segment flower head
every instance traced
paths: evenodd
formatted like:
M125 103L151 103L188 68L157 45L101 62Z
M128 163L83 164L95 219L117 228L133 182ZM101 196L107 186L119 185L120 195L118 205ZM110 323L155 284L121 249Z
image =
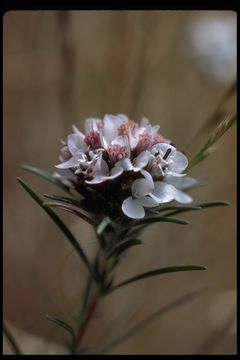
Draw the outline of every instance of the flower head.
M130 218L141 218L145 216L145 208L155 207L162 203L166 203L175 200L182 203L187 203L192 201L191 197L183 192L185 179L189 182L190 178L186 178L183 172L188 164L187 157L170 144L169 140L164 138L159 132L160 125L152 126L147 119L143 118L139 124L123 114L115 115L105 115L103 119L89 118L85 120L85 134L79 131L76 126L73 126L73 133L68 136L67 140L60 152L60 164L55 166L60 169L70 169L76 179L76 188L80 193L89 191L91 188L99 193L107 203L111 201L116 213L122 212ZM173 179L182 179L178 183ZM109 215L114 216L114 212Z

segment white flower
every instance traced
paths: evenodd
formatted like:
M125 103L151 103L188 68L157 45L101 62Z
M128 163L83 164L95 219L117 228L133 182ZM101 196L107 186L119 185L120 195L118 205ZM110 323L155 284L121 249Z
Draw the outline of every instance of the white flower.
M132 195L124 200L122 206L122 210L128 217L136 219L145 217L145 212L144 207L155 207L160 204L170 202L174 200L181 203L186 204L192 202L192 198L179 189L168 183L163 181L156 181L154 182L150 174L146 170L141 170L141 174L145 177L140 179L135 180L132 186Z
M85 136L73 125L73 127L74 133L69 135L68 137L67 144L67 148L65 145L62 149L63 151L68 152L70 156L68 160L63 162L55 166L60 169L74 168L78 166L79 165L79 161L83 159L87 146L84 140L85 140Z
M88 184L98 184L108 180L114 179L123 173L123 169L119 167L113 167L109 172L109 167L104 159L102 159L102 153L97 160L94 166L90 167L88 170L88 175L92 175L90 176L94 178L91 180L86 180L84 181Z
M145 167L148 163L151 155L149 151L143 151L135 158L134 158L132 162L129 158L125 158L121 160L116 163L116 166L122 167L125 171L129 171L133 170L135 172L139 171Z
M188 160L184 154L178 151L174 147L169 144L163 143L159 144L155 144L150 151L152 155L149 160L150 160L147 170L154 176L158 177L159 176L163 176L170 175L180 177L187 175L182 173L188 165Z
M192 201L191 197L182 191L187 180L176 180L185 177L184 171L189 163L186 156L173 147L159 132L160 125L151 126L147 118L143 118L139 125L124 114L115 115L105 115L103 119L89 118L85 120L85 134L80 131L73 125L73 133L68 136L67 140L60 152L60 163L56 167L63 170L70 169L76 178L75 185L86 193L87 187L101 184L108 181L108 195L103 186L96 187L97 191L103 192L106 198L112 199L114 195L111 191L116 191L116 186L111 184L116 178L121 177L116 185L119 186L119 194L116 194L116 205L123 198L123 194L131 192L133 194L123 201L122 209L125 214L132 218L141 218L145 216L145 207L154 207L160 204L175 200L182 203L187 203Z
M157 201L149 196L154 189L154 184L152 178L150 174L143 170L141 172L145 177L140 179L135 180L132 186L132 195L124 200L122 206L122 210L128 217L136 219L145 217L145 212L144 207L154 207L158 205Z

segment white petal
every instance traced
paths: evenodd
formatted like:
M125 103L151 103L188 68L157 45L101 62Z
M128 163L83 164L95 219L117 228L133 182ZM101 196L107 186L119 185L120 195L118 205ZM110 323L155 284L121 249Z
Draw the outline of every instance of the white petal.
M56 172L54 172L53 176L65 178L73 180L76 180L76 178L72 171L68 168L64 169L60 169Z
M85 121L84 127L85 131L86 134L90 133L92 131L98 131L98 126L97 126L100 122L101 124L101 120L96 118L87 118Z
M150 159L151 155L149 151L142 151L134 160L134 171L139 171L139 170L144 168L148 163L149 159Z
M121 175L123 171L123 168L115 166L115 168L114 166L110 172L110 177L109 175L108 179L113 179Z
M80 130L79 132L79 130L74 124L72 126L74 133L80 135L84 140L85 136Z
M136 131L135 130L135 134L133 134L133 132L132 128L129 128L129 134L128 132L129 140L130 148L133 149L137 146L139 139L139 137Z
M78 134L72 134L68 136L68 147L71 153L74 154L79 150L81 150L85 151L87 147L86 143L84 142L84 138L83 138Z
M129 158L125 158L121 160L116 163L115 166L120 167L124 170L126 171L130 171L133 170L133 167Z
M124 123L128 122L128 117L124 114L120 114L122 113L118 114L117 113L118 118L120 118L123 124Z
M130 148L129 143L128 137L126 135L124 136L118 136L110 143L113 145L118 145L122 147L126 147L128 149Z
M155 200L152 198L148 196L146 196L138 198L138 201L145 207L156 207L159 203Z
M187 194L186 194L180 190L176 189L175 194L175 200L179 202L179 203L186 204L191 203L193 200L193 198Z
M145 215L145 211L143 207L138 201L137 199L133 199L132 197L128 197L128 198L124 200L122 206L122 210L124 213L126 215L131 218L135 219L139 219L144 217Z
M106 151L107 149L109 144L108 143L104 137L102 133L102 131L99 131L100 142L102 146Z
M134 197L141 197L146 195L150 193L153 189L153 184L147 180L145 179L139 179L135 180L132 186L132 193Z
M88 184L98 184L103 182L107 180L107 177L100 173L99 173L91 180L86 180L84 181Z
M178 177L179 178L187 176L186 175L186 173L180 173L168 170L167 171L167 175L174 177Z
M157 134L160 128L160 125L154 125L156 126L151 126L150 133L148 133L152 136L158 135Z
M171 185L164 182L155 182L154 185L154 190L149 195L154 198L154 199L160 203L168 202L172 201L175 197L175 195L176 189Z
M94 177L96 173L100 173L104 175L102 176L107 176L109 173L109 169L107 164L105 160L101 159L103 158L101 156L96 162L95 166L94 167L94 171L93 175L94 173Z
M176 150L176 148L166 143L158 143L154 145L153 145L152 149L155 149L160 152L161 156L163 157L166 153L168 149L171 149L171 151L169 155L169 157L171 157L175 156Z
M182 177L181 178L168 175L167 175L164 180L168 183L172 185L178 189L182 190L191 188L195 186L198 182L196 179L188 176Z
M143 169L140 170L141 173L149 183L149 184L151 183L152 190L154 188L154 184L151 174L147 171Z
M118 128L120 123L121 123L119 118L117 116L109 115L105 115L103 119L103 125L102 132L103 130L103 135L107 142L110 143L118 136Z
M79 163L78 161L79 155L78 153L73 156L67 161L60 164L54 166L60 169L64 169L78 167Z
M173 163L169 164L169 170L173 171L177 173L180 173L185 170L188 165L188 160L186 156L182 153L178 151L177 150L173 157L171 153L170 155L172 158L172 162Z
M141 120L140 125L141 127L145 127L146 128L149 124L149 120L145 117L144 116Z

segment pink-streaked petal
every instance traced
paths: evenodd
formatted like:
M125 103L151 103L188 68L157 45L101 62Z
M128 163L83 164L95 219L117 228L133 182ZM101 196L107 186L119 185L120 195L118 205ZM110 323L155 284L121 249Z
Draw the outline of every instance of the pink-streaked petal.
M148 196L143 196L145 197L138 198L138 201L143 205L141 206L152 208L150 207L154 207L158 206L159 203L155 200L152 198Z
M154 189L149 195L154 199L160 203L170 202L171 201L175 198L175 194L176 190L173 186L164 182L155 182L154 185Z
M73 154L75 154L78 150L82 150L85 151L87 147L86 143L84 142L84 138L77 134L70 134L68 137L68 145L69 151Z
M134 160L134 171L139 171L139 170L144 168L148 163L151 156L151 153L148 151L142 151Z
M174 197L176 201L183 204L187 204L192 202L193 200L193 198L187 194L186 194L180 190L176 189L175 193L175 197Z
M131 218L135 219L139 219L144 217L145 215L145 211L143 207L138 201L137 199L133 199L132 197L129 197L123 201L122 206L122 210L124 214Z
M131 162L129 158L125 158L119 161L114 165L117 167L119 167L126 171L130 171L133 170L133 164L132 166Z

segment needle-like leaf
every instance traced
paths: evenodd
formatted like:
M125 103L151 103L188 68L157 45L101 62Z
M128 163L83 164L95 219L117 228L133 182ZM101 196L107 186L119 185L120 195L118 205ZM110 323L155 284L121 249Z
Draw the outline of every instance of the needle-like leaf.
M76 340L76 336L74 331L72 327L64 321L59 319L54 316L50 315L46 315L46 318L50 321L59 326L65 329L72 337L73 342L74 344Z
M68 228L59 217L55 214L51 208L46 205L43 205L44 202L22 179L18 178L17 179L21 185L38 204L43 208L52 219L65 235L77 252L86 266L92 275L93 274L94 274L89 261L84 251L79 243L71 232Z
M3 332L7 339L15 355L22 355L22 353L14 337L10 331L7 325L3 321Z
M44 196L45 197L49 199L54 200L65 203L78 207L82 209L84 209L84 208L79 201L73 198L69 197L63 196L52 194L45 193Z
M192 265L182 265L184 266L179 266L167 267L154 270L143 273L128 279L110 288L108 292L111 292L124 286L137 281L151 277L168 273L180 272L185 271L187 271L206 270L206 267L202 266Z
M56 202L44 202L43 204L44 206L55 207L64 210L73 214L81 218L87 222L88 223L92 225L94 225L94 221L89 217L87 216L77 209L74 209L67 205Z
M33 173L40 176L41 177L58 186L63 190L69 193L69 186L65 185L61 180L56 177L55 178L52 174L34 166L24 164L20 166L23 168L23 169Z
M119 336L116 337L106 344L97 349L96 348L94 352L89 352L89 354L103 354L110 350L112 348L118 345L141 331L147 326L160 317L168 313L178 307L192 300L197 297L197 295L201 293L205 288L189 293L183 296L171 303L159 309L148 316L147 318L133 326L129 329Z
M104 231L111 222L111 220L107 217L105 217L101 222L98 227L97 230L97 235L100 236L102 235Z
M142 244L142 241L139 239L128 239L120 242L115 245L108 254L107 257L109 258L115 255L117 256L121 254L124 251L130 247L133 247L131 246Z
M188 221L176 218L163 216L155 216L153 217L145 218L141 220L134 221L133 225L135 226L137 225L141 225L153 223L162 222L167 222L179 224L185 225L190 223Z
M228 130L236 123L237 119L237 115L236 114L232 116L228 115L217 127L212 133L207 140L195 155L190 159L189 164L186 170L184 171L187 171L202 161L210 154L213 149L213 145L222 137L224 133Z

